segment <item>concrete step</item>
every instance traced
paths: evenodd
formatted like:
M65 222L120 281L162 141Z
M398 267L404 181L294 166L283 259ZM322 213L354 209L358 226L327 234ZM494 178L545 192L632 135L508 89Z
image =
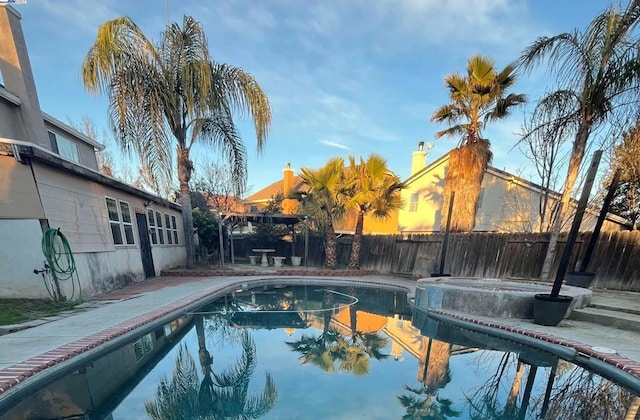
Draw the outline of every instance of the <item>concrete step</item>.
M595 303L592 301L589 305L589 307L606 310L617 312L622 312L631 314L640 315L640 308L633 308L622 306L616 307L616 302L608 302L604 304L599 303Z
M618 328L630 331L636 331L640 332L640 314L624 312L616 310L605 309L589 306L591 307L573 310L569 318L572 319L588 322L600 325Z

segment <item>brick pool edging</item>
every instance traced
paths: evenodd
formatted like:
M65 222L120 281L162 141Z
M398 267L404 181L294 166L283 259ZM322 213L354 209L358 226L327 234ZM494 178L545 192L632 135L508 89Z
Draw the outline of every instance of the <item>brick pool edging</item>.
M607 354L599 353L583 343L558 337L551 334L544 333L529 329L521 328L502 324L498 322L476 319L466 315L450 311L435 309L430 309L428 312L456 319L466 322L509 332L530 337L535 339L573 349L582 355L599 360L618 369L631 375L640 380L640 363L618 354Z

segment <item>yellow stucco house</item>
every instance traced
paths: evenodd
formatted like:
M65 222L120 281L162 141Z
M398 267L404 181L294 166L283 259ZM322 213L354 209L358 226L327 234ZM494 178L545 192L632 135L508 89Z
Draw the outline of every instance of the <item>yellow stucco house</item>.
M539 211L540 201L544 191L541 186L489 165L484 175L476 216L476 225L474 231L511 232L539 232ZM443 212L448 211L442 208L445 177L449 163L449 153L444 155L425 167L427 153L424 149L424 144L420 141L417 151L413 152L410 177L405 181L406 187L401 193L406 206L399 213L397 231L402 234L425 233L445 230L445 226L441 226ZM624 230L628 229L623 218L610 214L603 225L603 230ZM585 214L581 227L582 231L592 230L598 215L594 210ZM557 192L550 192L550 200L553 202L558 200L560 196ZM570 227L568 223L562 229L568 231Z

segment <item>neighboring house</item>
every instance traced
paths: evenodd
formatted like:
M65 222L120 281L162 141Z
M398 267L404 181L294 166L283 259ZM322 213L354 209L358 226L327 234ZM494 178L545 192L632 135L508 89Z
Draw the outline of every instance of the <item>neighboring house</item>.
M544 191L542 187L524 179L493 167L489 166L484 174L476 216L475 231L516 232L538 232L539 220L539 204ZM406 189L402 190L402 196L406 205L399 215L398 231L403 234L432 232L446 230L441 224L443 213L448 210L442 208L445 177L449 162L449 153L444 155L425 167L427 154L421 141L417 151L413 152L411 176L405 181ZM603 230L625 230L629 228L623 219L610 213L603 225ZM597 219L597 212L587 211L581 225L581 231L592 230ZM555 201L560 200L560 193L550 192L550 200ZM571 226L566 224L562 229L567 232Z
M95 151L104 149L102 145L53 117L41 111L21 26L19 13L9 6L0 8L0 171L0 298L35 298L48 296L42 277L33 271L43 269L42 235L46 228L60 229L69 241L76 263L79 282L85 297L116 289L136 281L155 276L164 268L184 264L186 256L180 206L101 174L98 170ZM72 284L67 280L62 286L64 295L70 297Z
M283 178L254 193L243 200L244 213L260 213L273 199L279 195L285 197L292 192L300 191L303 188L302 177L294 175L294 171L289 162L283 170ZM290 215L295 213L297 209L297 200L285 199L282 204L282 214L286 214Z
M294 175L294 171L288 162L286 166L283 170L283 178L271 184L248 197L243 201L245 213L260 213L271 201L275 197L280 194L285 198L292 192L303 191L305 187L300 176ZM364 234L391 234L397 232L398 212L393 211L387 219L382 219L376 218L369 214L365 216L364 225ZM354 210L353 212L347 212L342 219L334 221L334 228L336 233L353 234L356 222L356 214ZM295 214L298 207L297 200L285 199L282 204L283 214Z
M405 234L439 232L446 229L441 224L444 209L442 208L445 177L449 162L448 153L426 166L427 152L424 148L424 142L420 142L417 150L412 153L411 174L404 182L407 187L400 192L405 207L386 219L378 219L369 214L365 219L364 234ZM484 175L476 217L475 232L537 232L539 224L539 204L545 190L541 186L497 168L489 166ZM245 213L259 213L276 195L305 188L301 178L293 175L293 170L288 163L283 172L283 178L244 199ZM630 228L623 218L609 213L601 230L606 231L628 230ZM337 233L352 234L355 226L355 213L347 213L342 219L334 223ZM597 211L592 210L585 212L580 231L591 231L595 225L598 215ZM560 200L560 194L552 191L549 195L551 202ZM568 223L563 226L563 231L568 231L571 227Z

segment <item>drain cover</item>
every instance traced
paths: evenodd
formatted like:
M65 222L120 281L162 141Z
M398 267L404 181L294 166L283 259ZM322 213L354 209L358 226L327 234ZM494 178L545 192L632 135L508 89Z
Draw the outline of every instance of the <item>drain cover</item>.
M595 346L594 346L590 348L598 353L605 354L613 354L617 353L617 351L613 349L607 347Z

